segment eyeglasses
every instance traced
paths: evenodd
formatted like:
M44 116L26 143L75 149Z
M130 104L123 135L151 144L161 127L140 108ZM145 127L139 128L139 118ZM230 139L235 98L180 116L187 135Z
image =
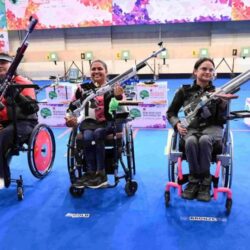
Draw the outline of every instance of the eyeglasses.
M206 72L206 71L213 72L216 70L213 68L202 67L198 69L201 69L199 70Z

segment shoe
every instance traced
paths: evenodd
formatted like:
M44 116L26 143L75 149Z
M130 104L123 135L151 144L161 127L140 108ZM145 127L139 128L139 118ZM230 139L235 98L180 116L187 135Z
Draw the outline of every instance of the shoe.
M197 195L197 200L200 201L209 202L211 199L210 191L211 187L212 186L208 185L201 184Z
M85 182L85 185L90 188L99 188L104 187L108 185L107 178L106 174L103 174L97 173L95 178L91 179L89 179L89 180Z
M189 182L182 193L182 198L190 200L194 200L192 199L196 198L197 194L199 190L199 183L197 182Z
M74 182L73 185L74 187L79 188L84 188L86 186L85 183L92 179L93 179L97 176L96 175L95 173L85 172L82 177L81 177Z

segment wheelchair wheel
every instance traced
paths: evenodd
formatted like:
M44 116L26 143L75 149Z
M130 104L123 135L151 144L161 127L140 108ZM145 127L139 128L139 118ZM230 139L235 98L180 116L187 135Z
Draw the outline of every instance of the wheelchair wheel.
M19 201L23 200L24 196L23 181L21 174L19 178L19 179L16 180L17 186L17 195L18 201Z
M133 175L137 174L136 173L135 162L135 156L134 145L133 132L130 126L130 131L131 145L132 160L133 166Z
M71 183L74 183L76 179L82 176L82 167L80 166L77 167L76 157L77 151L76 139L77 135L78 129L76 126L75 128L73 128L70 134L68 142L67 157L68 172L69 174Z
M233 138L232 131L230 131L228 141L227 143L227 147L226 154L229 155L230 159L229 160L229 164L225 166L222 166L221 170L222 172L222 186L224 187L231 188L232 184L233 165Z
M226 201L226 206L225 204L226 209L226 213L228 216L231 212L232 204L232 199L229 199L229 197Z
M24 194L23 187L17 187L17 197L19 201L23 200L24 196Z
M52 167L55 157L55 141L54 136L52 131L47 125L43 124L38 124L33 130L29 140L28 147L28 161L30 169L33 175L37 178L42 178L46 176L50 171Z
M138 185L136 181L128 181L125 186L125 191L128 196L132 196L136 193L138 186Z
M70 186L69 190L70 194L74 197L81 197L84 193L84 188L77 188L73 186Z
M127 161L127 166L130 172L131 176L133 175L131 174L135 174L135 158L134 154L133 137L133 133L130 125L126 124L125 127L125 146Z
M178 134L172 129L169 130L169 131L167 147L168 161L168 177L170 182L177 182L178 176L177 162L174 161L170 159L172 151L176 151L177 150L178 138Z
M165 191L164 195L165 201L165 206L168 207L169 207L170 203L170 192L169 191Z

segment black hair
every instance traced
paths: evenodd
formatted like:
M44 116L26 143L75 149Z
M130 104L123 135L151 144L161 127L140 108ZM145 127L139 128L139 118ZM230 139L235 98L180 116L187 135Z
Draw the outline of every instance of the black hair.
M93 61L92 61L90 65L90 69L95 62L101 63L107 72L108 72L108 68L106 63L103 61L98 59Z
M194 70L197 70L202 63L207 61L211 62L214 67L215 67L215 65L212 59L211 58L203 57L204 58L199 58L201 59L197 60L194 66Z

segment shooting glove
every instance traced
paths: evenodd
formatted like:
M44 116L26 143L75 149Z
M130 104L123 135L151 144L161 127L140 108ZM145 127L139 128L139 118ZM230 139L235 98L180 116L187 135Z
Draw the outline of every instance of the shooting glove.
M32 99L31 97L22 95L23 94L18 94L15 98L16 104L21 108L23 113L27 115L33 114L39 111L39 107L36 100Z
M20 90L20 89L15 87L11 87L11 86L10 84L7 88L6 92L5 93L4 98L13 97L15 98L18 94L19 96Z

